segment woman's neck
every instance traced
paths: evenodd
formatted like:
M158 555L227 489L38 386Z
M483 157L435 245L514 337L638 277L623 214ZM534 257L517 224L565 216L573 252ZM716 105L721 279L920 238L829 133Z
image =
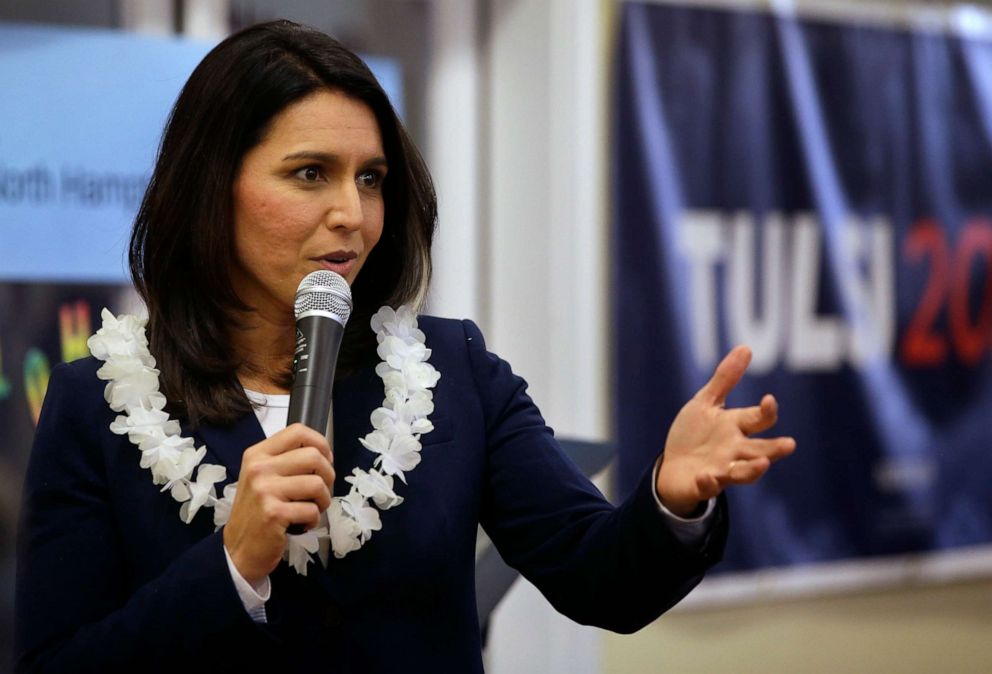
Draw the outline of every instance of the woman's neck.
M243 387L259 392L273 394L288 393L287 373L291 371L295 342L295 320L292 313L275 313L260 311L254 311L239 315L239 326L232 328L231 341L233 347L241 357L242 364L238 371L238 377Z

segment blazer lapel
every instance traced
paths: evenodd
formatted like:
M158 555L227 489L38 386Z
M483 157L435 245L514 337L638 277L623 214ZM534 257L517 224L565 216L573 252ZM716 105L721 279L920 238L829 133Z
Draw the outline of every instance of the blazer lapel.
M241 465L242 455L245 449L265 439L264 433L254 413L248 413L232 424L225 426L203 425L192 435L207 447L207 455L227 468L227 479L225 483L237 481Z

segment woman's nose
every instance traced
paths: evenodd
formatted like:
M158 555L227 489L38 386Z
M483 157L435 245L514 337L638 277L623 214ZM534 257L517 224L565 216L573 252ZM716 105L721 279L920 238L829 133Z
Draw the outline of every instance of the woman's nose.
M328 213L327 225L330 229L341 228L352 230L360 227L363 221L363 212L361 195L357 184L352 180L342 180L338 188L334 192L333 201Z

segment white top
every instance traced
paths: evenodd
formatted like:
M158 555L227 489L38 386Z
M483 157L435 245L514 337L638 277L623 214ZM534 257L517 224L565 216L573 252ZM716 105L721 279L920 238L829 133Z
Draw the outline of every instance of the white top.
M266 438L270 437L287 426L288 410L290 399L290 394L267 394L246 389L244 390L249 400L253 405L255 413L261 426Z

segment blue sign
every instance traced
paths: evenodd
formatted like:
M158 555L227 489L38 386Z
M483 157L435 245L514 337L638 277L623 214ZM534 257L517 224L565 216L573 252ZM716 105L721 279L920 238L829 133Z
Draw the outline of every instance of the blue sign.
M165 120L185 80L212 45L188 40L144 37L109 31L0 24L0 189L0 281L63 281L120 283L128 279L125 250L130 227L148 181ZM403 101L400 65L390 59L366 59L393 101Z

